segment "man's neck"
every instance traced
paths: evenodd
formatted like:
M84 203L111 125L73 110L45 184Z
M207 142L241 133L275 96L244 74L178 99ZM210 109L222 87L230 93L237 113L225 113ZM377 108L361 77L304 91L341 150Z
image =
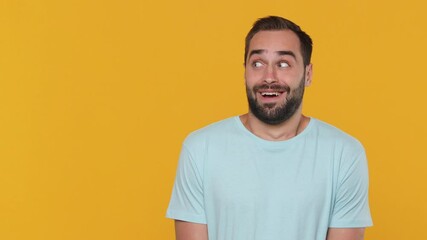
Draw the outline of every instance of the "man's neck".
M301 111L297 111L293 116L286 121L277 125L273 125L267 124L261 121L257 118L250 112L246 114L240 116L240 119L246 128L255 135L263 139L271 141L281 141L289 139L294 137L303 131L308 124L310 120L309 118L301 114Z

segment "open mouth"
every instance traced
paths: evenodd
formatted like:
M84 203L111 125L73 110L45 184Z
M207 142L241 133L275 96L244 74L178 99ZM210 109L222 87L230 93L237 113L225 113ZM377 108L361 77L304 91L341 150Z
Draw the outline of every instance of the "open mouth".
M265 91L259 91L259 95L260 94L262 98L267 99L274 99L279 97L285 92L283 91L271 90L267 91L263 90Z
M254 91L257 95L259 100L264 103L271 103L275 102L282 101L282 99L286 97L286 96L289 92L289 87L282 85L274 84L270 85L264 84L262 85L258 85L253 88Z
M279 95L283 92L261 92L261 94L260 92L261 96L269 98L276 97L281 96Z

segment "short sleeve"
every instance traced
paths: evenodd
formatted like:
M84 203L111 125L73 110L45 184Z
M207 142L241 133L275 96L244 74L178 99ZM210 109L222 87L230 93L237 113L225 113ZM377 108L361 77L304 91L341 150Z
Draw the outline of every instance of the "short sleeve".
M181 152L175 181L168 209L166 215L166 217L173 219L197 223L206 224L206 218L204 208L203 176L202 168L193 158L187 147L183 145Z
M330 223L330 227L339 228L352 228L372 226L372 222L368 200L368 188L369 182L367 162L365 152L363 149L359 154L353 155L353 159L347 159L351 161L342 161L339 175L336 195Z

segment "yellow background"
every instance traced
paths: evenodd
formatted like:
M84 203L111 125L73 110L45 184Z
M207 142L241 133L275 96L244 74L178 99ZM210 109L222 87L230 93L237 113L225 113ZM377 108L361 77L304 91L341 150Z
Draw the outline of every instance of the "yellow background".
M215 121L246 112L242 61L244 37L255 19L268 15L282 15L301 25L314 39L314 83L306 92L304 112L342 128L363 142L368 154L371 180L370 199L375 226L367 230L366 239L405 240L427 239L427 195L426 188L427 134L426 91L427 21L426 6L423 0L390 1L350 0L303 1L253 0L238 1L224 0L209 1L204 0L162 1L149 0L107 1L0 0L0 239L44 239L173 239L173 222L164 217L172 186L181 142L189 132Z

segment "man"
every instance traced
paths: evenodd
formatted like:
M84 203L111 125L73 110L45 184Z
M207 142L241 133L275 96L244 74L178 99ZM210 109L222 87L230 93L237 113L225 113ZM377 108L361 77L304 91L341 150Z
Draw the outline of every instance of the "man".
M245 56L245 76L249 113L212 124L189 135L183 145L173 192L166 216L175 220L176 238L180 240L363 240L364 228L372 225L368 202L368 175L364 148L357 140L336 128L321 121L302 115L302 102L305 87L311 84L313 70L310 61L312 49L312 39L294 23L281 17L271 16L257 20L246 37Z

